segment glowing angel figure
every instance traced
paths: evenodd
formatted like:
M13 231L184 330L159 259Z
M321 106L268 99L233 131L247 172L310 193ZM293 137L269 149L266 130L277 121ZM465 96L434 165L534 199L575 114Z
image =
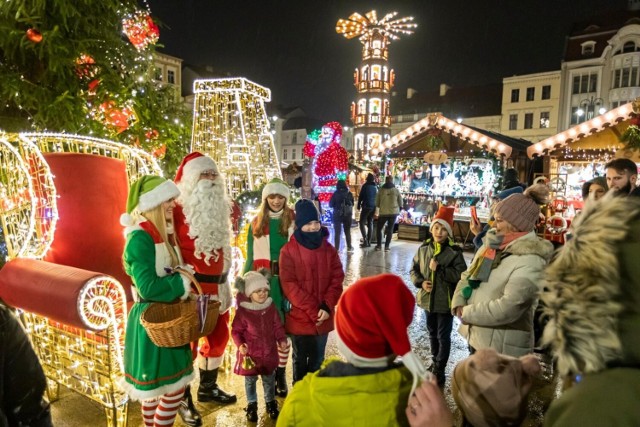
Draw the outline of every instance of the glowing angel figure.
M339 19L336 26L336 30L338 34L342 34L345 38L350 39L358 36L363 44L367 41L371 39L374 33L380 33L392 40L398 40L400 35L408 35L413 34L413 28L417 28L417 24L412 23L414 17L409 17L394 19L398 12L387 13L381 20L378 20L376 11L372 10L363 16L356 12L350 15L348 19Z

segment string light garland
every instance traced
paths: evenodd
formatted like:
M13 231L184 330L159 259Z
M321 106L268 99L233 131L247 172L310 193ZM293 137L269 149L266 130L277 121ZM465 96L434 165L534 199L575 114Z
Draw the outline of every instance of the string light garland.
M271 98L270 90L244 78L228 78L224 79L195 80L194 85L195 96L191 150L206 153L215 160L220 170L226 177L229 195L234 198L244 191L253 190L275 177L282 178L265 105Z

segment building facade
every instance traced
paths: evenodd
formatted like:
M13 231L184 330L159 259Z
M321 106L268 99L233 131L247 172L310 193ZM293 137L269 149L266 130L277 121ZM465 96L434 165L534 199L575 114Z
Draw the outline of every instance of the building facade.
M154 79L159 82L171 86L174 90L177 102L181 100L182 84L182 66L183 60L179 58L156 51L154 53Z
M503 82L500 133L509 136L535 142L556 134L558 130L558 118L561 89L561 71L552 71L504 78Z
M559 132L628 102L640 96L640 13L637 9L614 13L576 24L569 37L561 70L561 83L562 91L560 99Z

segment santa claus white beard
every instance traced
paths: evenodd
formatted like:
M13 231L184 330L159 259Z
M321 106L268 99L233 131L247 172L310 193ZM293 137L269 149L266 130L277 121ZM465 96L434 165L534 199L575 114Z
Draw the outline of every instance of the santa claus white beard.
M189 236L195 239L195 248L194 255L199 259L204 259L206 264L209 265L209 261L212 257L216 263L222 254L221 247L226 252L230 252L231 223L230 219L231 211L231 205L226 196L224 183L219 176L215 183L207 179L198 181L190 195L182 200L184 213L186 221L189 226Z

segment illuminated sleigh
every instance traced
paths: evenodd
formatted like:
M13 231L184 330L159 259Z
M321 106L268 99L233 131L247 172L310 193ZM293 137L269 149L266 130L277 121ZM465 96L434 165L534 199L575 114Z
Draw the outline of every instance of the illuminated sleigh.
M116 384L123 374L123 350L130 280L123 271L121 259L125 239L118 218L125 209L129 183L145 174L162 174L154 158L144 152L112 141L61 134L0 134L0 216L9 256L7 264L0 270L0 297L5 303L18 309L48 379L48 396L52 402L58 398L59 385L63 385L103 405L109 426L126 426L128 397Z

